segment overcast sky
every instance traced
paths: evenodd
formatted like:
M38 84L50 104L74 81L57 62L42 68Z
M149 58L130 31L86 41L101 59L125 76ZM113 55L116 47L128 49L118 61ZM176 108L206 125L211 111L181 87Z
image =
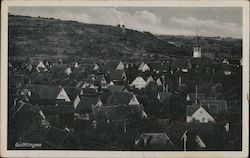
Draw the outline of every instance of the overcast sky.
M110 25L124 24L128 28L129 28L141 31L148 31L155 34L185 35L194 35L198 34L204 36L218 36L238 38L242 38L242 8L216 7L189 8L171 7L101 7L9 7L9 13L17 15L25 15L37 17L37 16L46 17L50 17L65 20L73 20L86 23L92 23Z

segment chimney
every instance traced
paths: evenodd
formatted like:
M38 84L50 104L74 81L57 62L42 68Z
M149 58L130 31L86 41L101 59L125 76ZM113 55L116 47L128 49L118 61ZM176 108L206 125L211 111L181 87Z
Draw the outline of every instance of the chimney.
M179 84L177 85L181 86L182 84L182 80L180 76L179 79Z
M195 99L195 104L198 104L198 95L197 97L198 93L197 95L198 87L196 84L196 88Z

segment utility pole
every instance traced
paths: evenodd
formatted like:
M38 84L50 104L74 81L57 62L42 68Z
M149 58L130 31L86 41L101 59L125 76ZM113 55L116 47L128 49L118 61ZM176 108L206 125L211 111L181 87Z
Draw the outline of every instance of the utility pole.
M184 151L187 151L187 130L186 130L181 138L181 140L183 140L184 147Z

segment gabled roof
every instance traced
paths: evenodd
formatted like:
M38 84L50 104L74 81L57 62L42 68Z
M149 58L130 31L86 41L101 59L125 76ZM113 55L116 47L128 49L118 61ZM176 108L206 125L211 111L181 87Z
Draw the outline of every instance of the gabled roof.
M189 96L190 101L194 102L196 98L196 93L191 93L187 94L187 99ZM197 93L197 99L204 98L205 98L205 94L203 93Z
M52 67L50 69L50 71L53 73L60 72L64 71L63 72L70 66L68 66L65 64L56 64L52 65Z
M229 64L236 65L240 65L241 64L240 60L242 59L228 59Z
M120 104L124 105L128 105L130 101L134 95L132 93L126 92L113 92L108 100L108 102L107 103L111 105L120 105Z
M138 75L130 85L131 86L135 86L137 88L141 88L145 87L147 83L143 78L144 77L139 76Z
M50 100L51 99L53 100L57 98L58 94L61 92L62 88L58 86L41 85L30 85L26 88L29 89L31 92L31 98L33 98L46 99Z
M187 105L186 110L186 116L191 116L202 106L194 105Z
M100 100L98 97L89 97L83 96L85 97L81 97L81 99L75 110L75 112L80 113L90 113L92 110L92 106L97 104Z
M166 149L173 150L177 148L175 146L166 133L142 133L139 138L136 139L136 141L138 144L138 145L140 144L148 149Z
M221 112L226 112L227 110L227 104L226 100L200 100L200 104L203 106L206 106L211 114L217 114Z
M110 85L106 88L109 90L111 91L109 92L122 92L125 88L125 86L123 85Z
M73 102L60 102L62 103L57 103L54 105L40 105L41 108L44 113L49 114L62 114L73 113L74 109L74 107Z
M116 71L111 71L109 75L111 80L121 80L125 72L122 70L114 70Z
M80 88L70 87L63 87L65 91L68 95L71 101L74 101L78 94L79 96L81 89Z
M112 61L108 61L107 64L106 62L102 68L104 71L116 70L114 69L116 69L118 65L121 61L117 60L110 60Z
M174 69L175 68L186 69L190 69L191 67L190 61L183 59L176 59L173 64Z

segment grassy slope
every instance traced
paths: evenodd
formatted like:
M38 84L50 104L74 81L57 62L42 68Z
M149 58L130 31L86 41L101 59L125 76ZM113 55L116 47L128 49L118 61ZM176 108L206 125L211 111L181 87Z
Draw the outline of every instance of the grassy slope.
M113 26L89 24L85 24L72 21L64 21L52 19L28 17L15 16L9 15L9 38L10 40L9 45L10 55L45 54L59 54L76 55L107 56L118 55L121 53L156 53L168 55L170 54L174 54L181 49L159 39L154 35L127 29L123 33L122 28Z
M79 56L118 57L119 58L123 54L147 53L154 54L160 54L168 56L184 56L182 55L191 56L192 54L192 48L195 38L190 36L159 36L153 35L147 32L141 32L129 29L125 29L124 33L121 28L113 26L104 25L86 24L73 21L65 21L53 19L40 18L9 15L9 51L11 56L19 55L23 56L30 55L30 56L37 55L44 55ZM201 39L203 53L214 53L221 56L241 56L241 40L229 38L203 37ZM170 43L169 42L177 43L177 45Z

